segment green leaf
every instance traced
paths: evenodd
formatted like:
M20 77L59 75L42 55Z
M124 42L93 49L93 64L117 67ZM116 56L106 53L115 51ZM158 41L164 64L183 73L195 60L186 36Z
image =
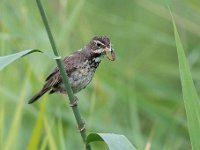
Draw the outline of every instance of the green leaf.
M111 133L91 133L87 136L86 143L87 144L89 144L91 142L100 141L104 141L107 145L109 148L109 150L136 150L136 149L129 141L124 135L115 134Z
M191 142L192 146L193 149L196 150L200 148L200 144L199 140L200 136L200 105L198 95L195 88L190 70L184 51L178 32L176 26L173 16L170 9L169 9L171 14L173 25L175 37L176 44L178 56L179 65L179 69L180 73L181 81L183 96L185 108L186 109L187 121L189 132Z
M50 58L55 59L60 59L60 57L55 56L51 54L47 53L37 49L29 49L27 50L26 50L13 54L5 56L1 56L0 59L0 70L1 70L14 61L22 57L32 53L34 52L38 52L42 53L46 55Z

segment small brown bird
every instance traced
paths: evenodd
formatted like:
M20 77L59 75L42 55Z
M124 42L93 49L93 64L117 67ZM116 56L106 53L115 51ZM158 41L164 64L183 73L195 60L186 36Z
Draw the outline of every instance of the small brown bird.
M109 38L105 36L95 36L85 47L71 54L63 59L66 72L69 78L69 81L74 94L75 93L76 93L83 89L89 84L92 79L97 67L99 66L99 64L104 56L106 55L109 60L114 61L115 59L115 53L113 49L112 48L111 42ZM62 80L59 69L56 67L52 73L46 78L46 82L41 90L35 95L30 99L28 103L30 104L36 101L37 100L47 92L50 94L57 92L64 93L62 94L67 94L63 83Z

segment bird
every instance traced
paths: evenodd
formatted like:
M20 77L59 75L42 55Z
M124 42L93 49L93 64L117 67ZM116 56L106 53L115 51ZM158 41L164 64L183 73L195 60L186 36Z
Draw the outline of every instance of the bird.
M105 55L109 60L114 61L115 59L115 51L112 47L110 39L106 36L98 35L92 38L88 44L87 44L82 48L72 53L68 56L63 59L64 67L65 70L68 76L71 87L74 94L78 93L80 91L86 87L91 81L95 73L95 72ZM36 101L46 93L48 92L50 94L56 93L67 94L65 87L63 83L61 75L58 67L56 67L53 71L53 72L48 75L43 86L41 90L32 97L28 102L28 104L32 104Z

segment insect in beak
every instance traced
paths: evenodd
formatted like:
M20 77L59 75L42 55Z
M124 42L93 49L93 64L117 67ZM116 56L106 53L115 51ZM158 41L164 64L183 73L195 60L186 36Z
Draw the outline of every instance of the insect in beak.
M107 48L107 46L104 50L106 54L106 56L109 60L114 61L115 59L115 54L114 49L110 48Z

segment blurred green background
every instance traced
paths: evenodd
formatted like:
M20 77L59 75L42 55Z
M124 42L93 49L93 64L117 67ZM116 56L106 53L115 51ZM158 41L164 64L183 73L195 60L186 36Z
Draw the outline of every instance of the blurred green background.
M111 62L106 59L102 62L95 75L94 79L88 87L77 95L80 99L79 106L81 113L84 118L88 132L109 132L123 134L139 149L166 150L187 150L191 148L182 96L177 56L171 20L169 12L166 6L166 1L160 0L72 0L42 0L43 4L47 13L48 17L59 51L63 57L82 47L95 35L106 35L111 39L113 47L116 51L116 62ZM65 97L61 95L44 96L40 101L31 105L26 104L28 101L42 86L46 77L56 65L54 61L43 55L36 53L25 57L15 62L0 72L0 149L4 150L33 149L83 149L83 144L76 126L75 120L71 109ZM52 53L48 39L35 2L34 0L17 0L11 1L5 0L1 0L0 7L0 55L5 55L18 52L25 49L36 48ZM200 92L200 62L199 60L200 54L199 50L200 46L200 4L199 0L174 0L168 2L174 15L181 38L191 69L196 88L198 93ZM98 143L97 146L94 142L93 149L106 149L105 145Z

